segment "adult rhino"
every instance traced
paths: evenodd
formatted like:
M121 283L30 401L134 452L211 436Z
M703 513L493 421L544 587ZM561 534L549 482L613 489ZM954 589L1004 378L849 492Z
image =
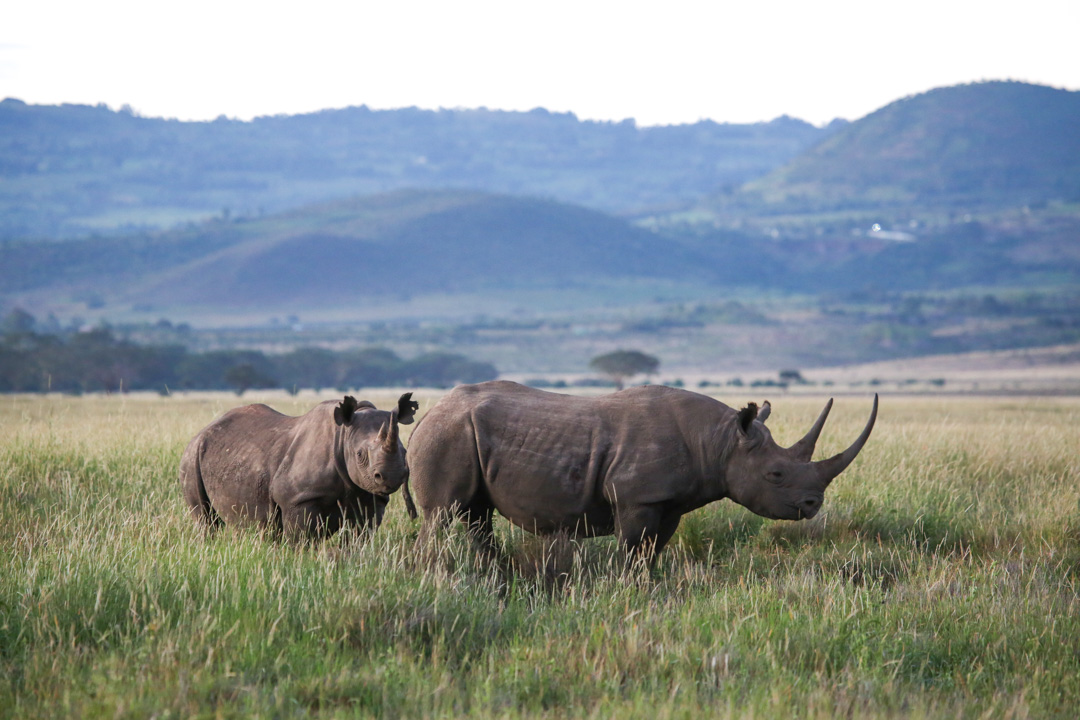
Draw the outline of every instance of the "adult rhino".
M392 411L378 411L372 403L345 396L341 402L325 401L300 417L286 416L260 403L230 410L200 431L185 448L178 473L193 518L207 525L256 523L280 528L293 537L335 533L346 522L366 527L378 527L389 496L409 478L405 449L399 439L399 424L411 424L418 405L406 392Z
M629 553L654 559L675 532L682 515L718 499L729 498L760 515L777 520L811 518L820 510L828 484L854 460L870 436L877 414L877 395L865 430L847 450L829 459L811 462L814 447L833 403L831 398L809 432L790 448L778 447L764 423L771 409L767 401L759 411L753 402L739 412L705 395L662 386L636 387L601 397L577 397L546 392L505 381L459 386L439 401L422 419L410 438L411 487L424 514L421 541L444 519L456 516L469 523L473 537L487 552L495 552L491 520L496 509L518 527L540 534L567 531L579 537L616 534ZM410 515L417 515L406 483L404 494Z

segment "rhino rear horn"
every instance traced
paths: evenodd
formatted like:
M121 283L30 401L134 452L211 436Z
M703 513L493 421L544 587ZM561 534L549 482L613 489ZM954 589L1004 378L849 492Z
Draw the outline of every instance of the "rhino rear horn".
M865 428L855 442L843 452L827 459L819 461L814 464L818 471L819 480L823 488L827 487L829 483L849 466L862 449L870 435L875 423L878 409L878 395L875 393L871 414Z
M812 427L805 436L789 448L797 460L804 462L809 462L812 458L816 444L827 418L833 405L833 399L830 398Z

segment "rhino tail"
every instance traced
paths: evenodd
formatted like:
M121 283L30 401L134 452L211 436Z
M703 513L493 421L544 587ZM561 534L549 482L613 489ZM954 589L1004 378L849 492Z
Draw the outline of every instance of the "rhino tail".
M414 520L418 518L418 513L409 489L409 483L407 478L402 487L402 494L404 499L407 512L410 518Z

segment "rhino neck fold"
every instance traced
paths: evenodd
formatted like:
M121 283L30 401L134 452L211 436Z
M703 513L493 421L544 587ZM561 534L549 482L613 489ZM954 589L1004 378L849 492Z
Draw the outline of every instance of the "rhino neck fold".
M726 471L727 463L737 438L734 421L720 424L712 432L704 429L697 451L699 455L697 464L701 485L702 505L718 500L730 497Z

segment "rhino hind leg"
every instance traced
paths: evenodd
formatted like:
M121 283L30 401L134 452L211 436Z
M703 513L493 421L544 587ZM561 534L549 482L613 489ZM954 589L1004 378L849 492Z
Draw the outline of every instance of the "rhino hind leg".
M463 514L462 520L467 523L469 536L475 546L480 552L489 557L502 558L502 551L495 539L493 521L494 507L490 505L478 507L474 506Z
M185 499L188 504L190 515L197 525L205 529L211 529L223 525L222 519L213 507L205 489L198 461L189 457L185 457L181 465L181 483Z
M222 519L212 506L205 494L202 494L201 498L196 497L194 500L188 495L189 510L190 515L197 525L207 530L221 527L225 524Z

